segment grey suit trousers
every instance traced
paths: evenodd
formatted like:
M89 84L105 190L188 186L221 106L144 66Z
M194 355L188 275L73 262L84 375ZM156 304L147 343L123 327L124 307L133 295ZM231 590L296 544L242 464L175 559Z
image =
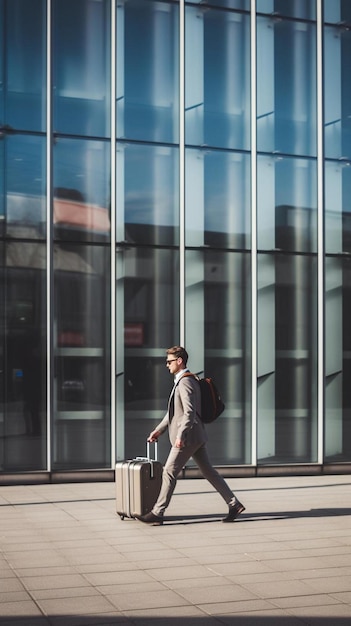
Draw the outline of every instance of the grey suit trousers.
M168 506L176 485L177 477L188 460L192 457L198 466L204 478L206 478L223 498L227 504L234 500L235 496L224 479L212 465L209 459L207 451L206 443L200 443L180 448L172 447L165 465L163 469L162 486L156 503L153 508L152 512L158 516L162 516L165 510Z

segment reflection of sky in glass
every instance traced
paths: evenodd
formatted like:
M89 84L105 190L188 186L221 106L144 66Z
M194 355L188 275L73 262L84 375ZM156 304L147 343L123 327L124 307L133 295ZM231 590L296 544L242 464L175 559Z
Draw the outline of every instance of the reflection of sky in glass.
M129 145L124 149L125 161L125 222L139 224L151 224L161 226L174 226L179 223L178 208L178 150L170 147L136 146Z
M109 189L110 177L109 152L110 148L109 143L105 142L89 140L61 139L57 141L54 150L54 187L65 188L75 190L81 193L85 202L108 208L110 201Z

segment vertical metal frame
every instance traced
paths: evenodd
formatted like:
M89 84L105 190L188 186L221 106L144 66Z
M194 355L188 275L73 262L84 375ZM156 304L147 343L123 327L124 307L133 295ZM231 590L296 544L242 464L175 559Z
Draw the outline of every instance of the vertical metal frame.
M318 341L317 345L318 353L318 421L317 426L318 430L317 457L317 462L322 465L324 457L324 423L325 395L324 391L325 385L325 333L324 329L325 323L325 306L324 302L325 288L325 280L324 257L325 253L324 234L324 116L323 93L323 0L316 0L317 18L317 192L318 246L317 250L318 258L317 262L318 266L318 294L317 298L318 314Z
M110 127L110 166L111 170L110 177L111 182L110 195L111 200L110 219L110 257L111 265L110 269L111 279L111 292L110 296L111 308L110 312L111 318L111 394L111 424L110 428L111 436L111 464L113 469L116 461L116 0L111 0L111 57L110 61L111 71L111 91L110 106L111 110Z
M47 230L46 247L46 265L47 313L46 317L47 331L47 364L46 375L47 393L46 397L47 425L46 441L47 453L47 471L51 472L52 466L52 410L53 406L52 397L52 388L53 354L52 345L53 319L52 315L53 289L53 253L52 208L52 111L52 0L47 0L46 5L46 88L46 173L47 180L46 197L46 226Z
M185 332L185 270L185 0L180 0L179 3L179 288L180 300L179 304L180 308L179 328L180 338L180 344L184 345L186 341Z
M257 465L257 128L256 124L257 112L257 94L256 83L257 67L256 56L257 52L256 35L256 0L251 0L251 39L250 43L251 57L250 61L251 71L251 182L251 312L251 339L251 357L252 361L251 366L251 408L252 414L251 437L251 465Z

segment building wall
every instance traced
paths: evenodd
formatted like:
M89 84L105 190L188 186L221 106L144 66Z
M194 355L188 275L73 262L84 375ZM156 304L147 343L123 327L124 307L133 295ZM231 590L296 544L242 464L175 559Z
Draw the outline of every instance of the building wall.
M0 0L0 406L0 470L3 474L113 469L115 460L144 453L146 436L164 413L171 382L165 366L165 348L180 343L188 347L190 369L215 377L225 401L226 411L217 423L209 427L211 455L215 465L242 468L329 466L351 462L351 336L350 332L351 174L351 4L346 0L214 0L209 3L141 0ZM161 459L167 454L168 442L162 438Z

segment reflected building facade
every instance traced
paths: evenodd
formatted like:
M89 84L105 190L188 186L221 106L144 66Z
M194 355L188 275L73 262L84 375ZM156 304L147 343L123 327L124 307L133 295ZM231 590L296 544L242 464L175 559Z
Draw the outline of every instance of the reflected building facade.
M227 475L351 471L351 333L348 326L351 307L351 84L348 77L351 60L351 6L348 0L213 0L206 2L175 0L0 0L0 470L0 481L113 475L114 461L144 453L145 438L164 412L171 384L165 365L165 348L180 343L188 347L191 369L215 377L227 406L219 422L209 427L211 460ZM160 457L165 456L169 443L161 441ZM197 475L190 463L184 475Z

